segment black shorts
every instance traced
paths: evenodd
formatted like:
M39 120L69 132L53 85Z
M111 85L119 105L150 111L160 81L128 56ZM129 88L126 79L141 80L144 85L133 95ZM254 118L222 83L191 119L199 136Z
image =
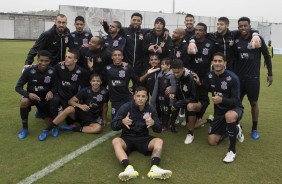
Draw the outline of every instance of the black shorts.
M196 117L198 118L202 118L206 111L206 110L210 103L208 96L207 98L203 98L200 100L201 106L201 108L199 112L196 112Z
M222 135L226 134L227 130L227 124L225 118L225 114L220 116L215 116L214 120L212 121L210 126L208 132L209 135L214 134ZM236 123L237 123L241 120L243 113L243 108L239 107L237 107L231 110L235 111L238 114L238 118Z
M151 140L155 138L154 136L146 135L148 136L136 137L124 135L121 135L121 137L125 142L127 146L126 151L127 155L128 155L132 152L136 150L143 154L147 156L147 155L151 155L152 153L153 152L148 149L148 146Z
M102 122L101 118L97 117L94 117L90 112L86 112L77 107L75 109L75 113L76 119L81 126L89 126L90 124L97 123L101 125L102 123Z
M44 100L42 101L30 100L31 104L31 106L36 106L37 109L40 114L40 115L42 118L51 117L50 108L50 101L46 101Z
M255 78L245 79L240 80L241 90L241 99L246 95L247 95L249 102L258 101L260 89L260 80L258 76L257 78L253 77Z

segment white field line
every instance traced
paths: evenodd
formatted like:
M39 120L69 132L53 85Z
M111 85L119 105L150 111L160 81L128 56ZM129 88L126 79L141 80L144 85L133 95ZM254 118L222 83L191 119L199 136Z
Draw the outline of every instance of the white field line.
M82 154L86 152L95 147L101 143L105 141L119 133L121 132L119 131L113 131L111 132L106 134L101 137L82 147L74 151L55 162L46 167L39 171L31 175L18 183L19 184L30 184L40 179L59 168L70 161Z

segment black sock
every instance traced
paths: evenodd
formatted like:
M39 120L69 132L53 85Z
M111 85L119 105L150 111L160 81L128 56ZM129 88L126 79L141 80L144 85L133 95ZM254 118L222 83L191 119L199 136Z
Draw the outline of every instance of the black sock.
M122 166L125 168L130 164L128 159L123 159L121 162Z
M160 158L158 157L153 157L151 162L151 166L156 165L158 166L160 163Z
M230 143L229 147L229 151L233 151L231 152L236 153L236 148L235 150L236 142L236 136L238 132L237 125L236 127L236 122L232 122L234 123L227 123L228 132L229 136Z
M77 126L79 127L73 127L72 131L75 132L82 132L83 127Z
M45 129L49 131L58 126L52 122L51 123L51 124Z
M28 108L20 108L20 113L22 121L22 124L23 128L28 129L28 116L29 112Z
M188 129L187 134L191 134L193 137L193 131L192 131Z
M258 122L257 121L253 121L252 130L257 130L257 126Z

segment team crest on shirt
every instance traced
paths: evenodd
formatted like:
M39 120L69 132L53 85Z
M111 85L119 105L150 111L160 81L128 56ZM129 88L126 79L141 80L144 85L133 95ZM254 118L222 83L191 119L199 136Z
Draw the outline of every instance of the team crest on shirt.
M183 85L183 90L184 92L188 92L188 89L187 85Z
M119 70L119 77L124 78L125 76L125 71L121 70L120 72Z
M99 93L104 94L107 92L105 90L100 90L102 91Z
M139 40L143 40L143 34L139 34Z
M212 78L212 74L209 74L208 77L209 78L211 79Z
M164 47L165 43L166 42L161 41L163 42L160 42L160 47Z
M227 81L231 81L231 76L229 76L227 77L226 78Z
M65 40L66 45L68 42L68 37L66 35Z
M113 45L114 47L118 47L118 40L114 40Z
M30 72L31 74L35 74L36 72L35 68L34 70L33 68Z
M181 57L181 51L177 51L176 53L176 57L179 58Z
M76 74L72 74L71 80L73 81L77 81L78 77L78 75Z
M206 47L210 47L211 44L210 43L206 43L205 45Z
M50 83L51 79L51 77L49 76L45 76L44 83Z
M149 112L145 112L143 116L143 120L144 118L145 120L149 118L150 117L150 113Z
M209 49L208 48L204 48L202 52L203 55L208 55L209 51Z
M97 60L98 63L102 62L102 58L100 57L98 57Z
M96 102L101 102L103 99L103 95L99 95L101 94L97 95L96 100L98 101Z
M227 82L226 81L222 81L221 84L221 89L226 90L227 88Z

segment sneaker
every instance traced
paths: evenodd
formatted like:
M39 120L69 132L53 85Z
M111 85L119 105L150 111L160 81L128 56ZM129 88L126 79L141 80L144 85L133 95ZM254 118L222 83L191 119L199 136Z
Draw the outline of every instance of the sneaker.
M46 140L46 139L48 135L48 130L43 130L39 137L39 140L42 141Z
M53 137L57 137L59 134L59 128L58 127L54 127L52 130L52 135Z
M214 120L214 116L215 115L211 114L208 116L208 120L209 118L212 122Z
M187 133L186 138L184 142L185 144L189 144L193 142L194 136L195 135L188 134Z
M179 113L179 117L183 118L184 116L185 118L185 110L182 108L180 108Z
M252 130L251 135L254 140L258 140L259 138L259 134L257 130Z
M179 123L179 119L178 117L175 121L175 125L179 124L180 122Z
M74 129L72 128L76 126L71 125L62 125L58 127L60 128L59 129L63 131L67 131L70 132Z
M154 179L160 179L164 180L170 178L172 174L172 171L168 170L162 169L159 167L155 165L153 165L147 175L149 178Z
M242 132L242 129L240 124L237 125L238 129L238 132L236 137L238 141L242 143L243 141L244 143L244 136Z
M236 156L236 153L234 153L231 151L229 151L226 155L224 159L223 158L223 162L228 163L229 163L233 162Z
M139 174L137 171L135 171L132 165L128 165L124 171L120 173L118 177L119 177L119 179L123 181L127 181L133 178L135 178L140 175Z
M207 119L207 123L211 123L214 119L214 116L211 114L210 114Z
M28 132L28 129L24 128L19 132L18 137L19 139L23 139L27 136Z

